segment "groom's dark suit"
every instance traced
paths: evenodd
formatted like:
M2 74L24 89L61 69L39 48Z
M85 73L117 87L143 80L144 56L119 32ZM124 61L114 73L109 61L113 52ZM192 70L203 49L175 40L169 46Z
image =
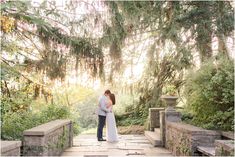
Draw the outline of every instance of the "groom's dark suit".
M107 111L108 112L110 111L106 108L106 104L107 98L104 94L100 99L99 101L98 116L98 121L97 136L98 140L102 140L103 138L103 129L105 124L106 118Z

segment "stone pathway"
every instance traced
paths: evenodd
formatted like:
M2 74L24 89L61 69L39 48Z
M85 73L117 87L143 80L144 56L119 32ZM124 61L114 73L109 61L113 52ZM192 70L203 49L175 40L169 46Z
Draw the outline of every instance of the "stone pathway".
M101 157L114 156L139 156L137 157L144 156L172 156L170 152L166 149L161 147L153 147L149 141L148 141L144 135L120 135L120 141L115 143L103 142L98 142L96 138L96 135L80 135L76 137L74 137L73 146L74 147L69 148L63 152L62 156L77 156L92 157L97 156Z

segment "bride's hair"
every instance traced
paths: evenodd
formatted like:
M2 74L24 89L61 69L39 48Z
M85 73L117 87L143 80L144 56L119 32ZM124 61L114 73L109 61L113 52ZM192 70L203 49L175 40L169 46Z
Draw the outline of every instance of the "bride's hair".
M109 95L113 105L115 105L115 95L112 93Z
M111 94L110 90L106 90L105 93L106 94Z

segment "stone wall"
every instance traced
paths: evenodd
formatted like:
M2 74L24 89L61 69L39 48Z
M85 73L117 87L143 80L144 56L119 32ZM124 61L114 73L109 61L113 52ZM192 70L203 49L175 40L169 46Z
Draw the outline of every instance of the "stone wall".
M21 141L1 141L1 156L20 156L20 153Z
M234 156L234 140L216 140L215 143L215 155L218 156Z
M23 144L23 155L26 156L55 156L59 155L67 148L72 146L73 136L73 129L72 122L69 120L56 120L45 124L40 125L31 129L24 131Z
M189 156L194 155L198 155L197 152L197 146L211 146L211 144L213 144L216 139L220 139L222 137L221 136L218 132L214 131L207 130L197 127L188 124L172 122L167 121L166 124L166 141L165 146L171 151L173 155L185 155Z
M156 128L159 128L160 126L160 111L164 111L164 108L149 108L149 114L150 126L150 130L153 131L155 127Z

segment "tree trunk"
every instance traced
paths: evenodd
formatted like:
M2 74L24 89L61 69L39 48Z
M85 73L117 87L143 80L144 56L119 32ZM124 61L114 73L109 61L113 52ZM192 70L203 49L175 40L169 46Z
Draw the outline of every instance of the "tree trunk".
M4 79L4 84L6 89L6 93L8 97L11 97L10 91L8 87L7 83Z
M212 23L211 18L209 14L210 7L209 9L208 5L209 6L207 2L198 2L198 12L203 11L203 12L198 19L196 31L197 33L197 37L196 39L197 43L197 47L199 51L200 56L200 60L202 64L204 62L208 59L212 57L212 34L211 27Z
M223 53L225 56L229 57L228 50L226 46L226 38L224 34L222 33L224 32L218 31L217 35L218 39L218 51L219 53ZM221 19L223 19L224 15L224 2L217 2L218 4L218 13L217 22L217 26L218 28L222 27Z
M226 40L223 34L219 34L217 35L218 39L218 51L219 53L223 53L225 56L229 57L228 51L226 45L226 41L224 40Z

